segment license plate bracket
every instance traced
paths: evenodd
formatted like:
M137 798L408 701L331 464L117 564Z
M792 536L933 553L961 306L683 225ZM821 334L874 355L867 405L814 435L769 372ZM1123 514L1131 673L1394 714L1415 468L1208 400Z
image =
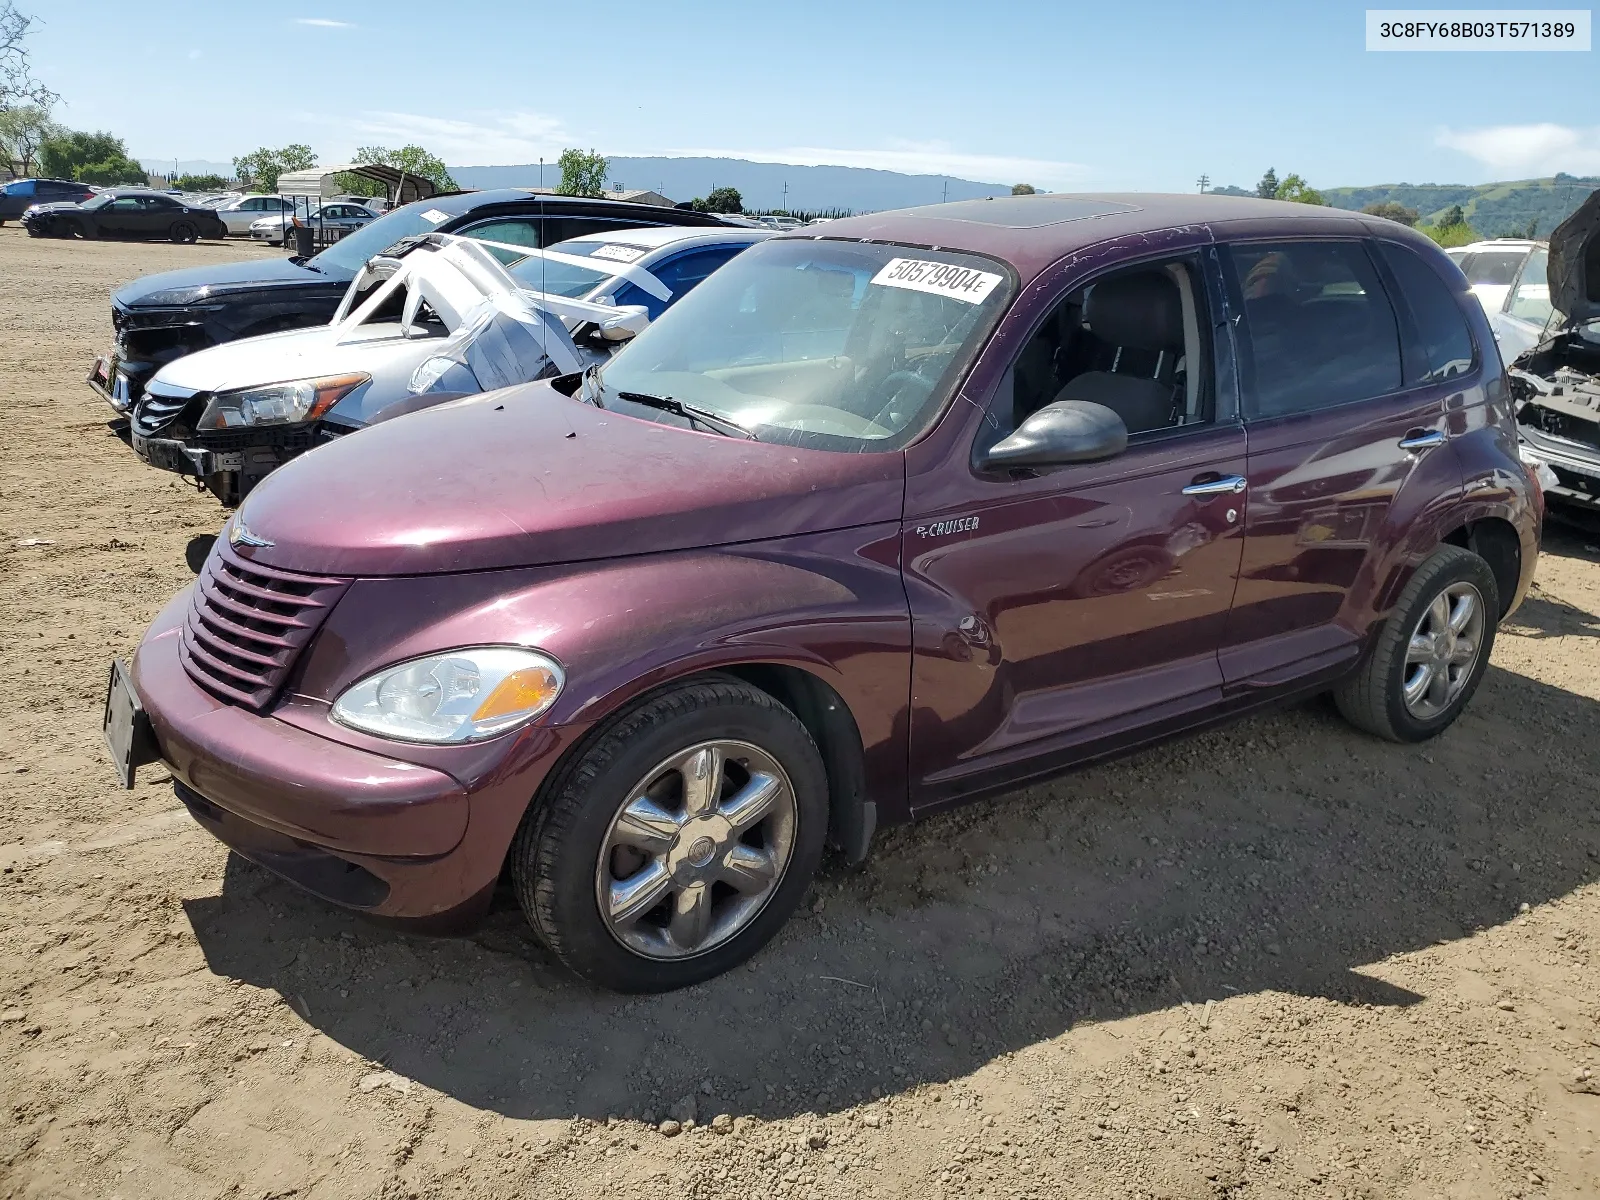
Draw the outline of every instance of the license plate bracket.
M121 660L114 660L110 667L103 719L103 733L106 745L119 779L125 789L134 787L138 767L159 761L160 755L149 719L128 677L127 668Z

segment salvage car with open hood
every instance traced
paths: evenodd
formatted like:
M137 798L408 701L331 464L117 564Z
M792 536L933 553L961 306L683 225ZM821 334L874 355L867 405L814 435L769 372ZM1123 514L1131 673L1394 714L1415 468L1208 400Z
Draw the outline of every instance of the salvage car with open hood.
M196 478L225 504L237 504L270 470L313 447L372 424L470 394L575 371L602 360L710 272L769 233L752 230L661 227L596 233L542 250L518 244L432 233L409 245L399 257L377 256L356 275L330 324L236 341L181 358L159 370L131 411L131 446L150 465Z
M1554 473L1546 489L1553 500L1600 512L1600 193L1598 189L1551 234L1547 269L1547 292L1544 339L1512 362L1510 376L1525 459Z
M281 330L327 324L351 282L369 258L433 231L543 247L589 232L626 227L674 225L727 226L727 221L715 215L614 200L545 194L510 188L436 196L399 207L310 257L263 257L146 275L125 284L111 296L111 321L116 340L111 350L94 360L85 381L121 415L142 395L145 384L163 364L213 345Z

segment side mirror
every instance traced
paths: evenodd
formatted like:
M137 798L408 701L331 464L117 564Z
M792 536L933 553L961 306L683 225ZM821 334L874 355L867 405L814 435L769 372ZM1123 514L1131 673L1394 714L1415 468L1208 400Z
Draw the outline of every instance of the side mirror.
M1104 460L1120 455L1127 447L1128 431L1119 414L1106 406L1086 401L1064 400L1050 403L1032 414L1012 433L998 442L980 457L979 469L992 470L1053 466Z
M604 340L614 342L626 341L634 337L647 327L650 320L648 311L645 307L637 305L625 305L616 309L616 315L603 319L597 323L597 330Z

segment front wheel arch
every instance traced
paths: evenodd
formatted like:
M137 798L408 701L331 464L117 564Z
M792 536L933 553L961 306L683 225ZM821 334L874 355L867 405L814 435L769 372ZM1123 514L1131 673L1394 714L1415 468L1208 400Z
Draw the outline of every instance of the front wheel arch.
M540 806L565 777L567 767L581 760L588 750L618 723L665 692L692 684L734 679L759 689L791 711L809 731L821 754L829 782L829 842L854 864L864 860L877 825L877 805L867 794L864 744L854 714L835 688L814 673L788 663L757 661L704 667L673 676L631 696L602 717L553 764L531 800L530 807Z

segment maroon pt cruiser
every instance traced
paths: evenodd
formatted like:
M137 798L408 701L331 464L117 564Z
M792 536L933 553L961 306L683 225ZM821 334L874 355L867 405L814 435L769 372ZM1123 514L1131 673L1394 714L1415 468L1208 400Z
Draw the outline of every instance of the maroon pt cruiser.
M796 907L828 842L859 861L876 829L1272 703L1330 690L1348 720L1377 736L1410 743L1438 734L1460 714L1484 672L1499 621L1520 602L1534 572L1544 499L1520 460L1505 377L1490 330L1462 275L1432 243L1398 224L1332 209L1225 197L1047 195L958 203L844 220L759 245L721 269L603 367L426 411L317 449L270 476L228 524L197 581L162 612L109 690L106 734L124 777L159 757L195 818L237 852L330 901L380 916L453 924L482 912L503 872L550 951L582 975L614 989L661 991L713 976L755 953Z

